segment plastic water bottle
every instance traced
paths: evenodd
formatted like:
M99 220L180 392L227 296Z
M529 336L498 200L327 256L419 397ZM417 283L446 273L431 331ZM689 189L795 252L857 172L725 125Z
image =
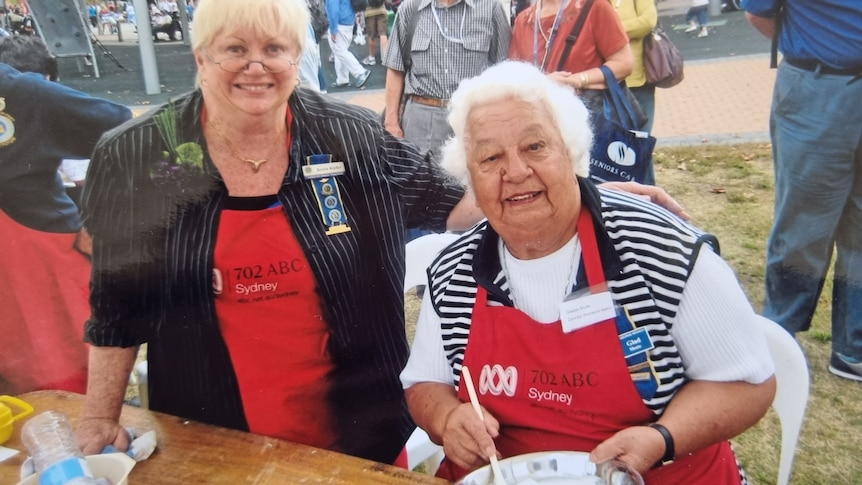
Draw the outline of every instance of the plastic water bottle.
M25 423L22 429L22 440L33 459L40 485L94 485L98 483L95 479L83 455L74 438L72 428L67 416L61 412L49 411L33 417Z

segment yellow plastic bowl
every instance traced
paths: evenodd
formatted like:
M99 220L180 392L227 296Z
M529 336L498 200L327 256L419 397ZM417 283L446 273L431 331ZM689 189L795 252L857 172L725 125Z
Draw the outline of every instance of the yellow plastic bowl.
M135 460L122 453L104 454L87 456L86 460L96 478L107 478L114 485L128 485L128 476L135 464ZM34 474L20 482L16 485L38 485L38 476Z

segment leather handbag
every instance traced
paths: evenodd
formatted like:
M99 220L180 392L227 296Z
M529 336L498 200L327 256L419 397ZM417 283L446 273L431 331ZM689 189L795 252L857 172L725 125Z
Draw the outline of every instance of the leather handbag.
M643 41L643 58L647 83L663 88L668 88L678 84L684 79L683 66L683 58L680 52L660 27L656 27Z
M657 140L645 132L639 130L636 111L626 96L624 91L608 67L600 66L608 87L608 102L603 110L592 114L594 140L590 155L590 178L596 182L619 181L632 181L645 183L648 170L648 164ZM611 111L616 112L619 122L611 118Z

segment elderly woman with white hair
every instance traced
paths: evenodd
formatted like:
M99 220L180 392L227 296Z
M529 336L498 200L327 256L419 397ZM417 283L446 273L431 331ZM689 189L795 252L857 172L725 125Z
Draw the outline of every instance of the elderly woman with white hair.
M411 414L434 441L443 445L446 459L439 474L452 480L486 463L492 453L505 458L537 451L566 450L590 452L592 461L622 460L643 475L646 483L737 484L742 480L728 440L756 423L768 409L775 392L772 361L764 338L754 326L755 314L729 266L716 254L716 240L654 204L627 194L596 188L587 178L591 130L586 109L571 90L556 84L527 63L504 62L461 84L451 99L449 119L455 134L444 149L444 167L461 178L487 218L450 245L432 264L411 356L401 376ZM473 370L485 418L483 423L471 407L462 376L463 365Z

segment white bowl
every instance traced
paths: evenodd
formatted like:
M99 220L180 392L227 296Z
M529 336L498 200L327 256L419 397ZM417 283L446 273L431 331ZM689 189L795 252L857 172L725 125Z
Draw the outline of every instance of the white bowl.
M128 485L128 476L135 464L135 460L122 453L111 453L109 454L103 454L87 456L86 460L96 478L106 478L110 481L112 485ZM38 485L38 476L34 473L16 485Z
M598 466L589 460L589 453L573 451L549 451L520 455L500 460L499 463L504 482L508 485L610 485L618 484L643 485L642 476L619 461L613 461ZM456 485L493 485L495 480L489 465L465 475ZM611 477L610 483L600 477L604 472Z

